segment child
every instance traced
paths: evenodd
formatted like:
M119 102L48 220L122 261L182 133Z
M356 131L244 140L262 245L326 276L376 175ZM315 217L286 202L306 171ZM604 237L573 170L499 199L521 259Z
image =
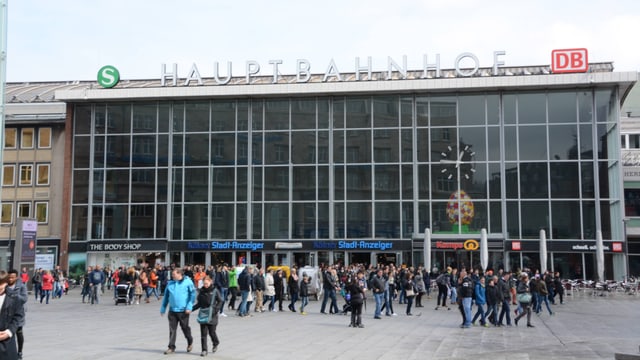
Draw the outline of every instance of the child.
M134 295L136 299L136 304L139 305L143 294L143 289L141 281L138 279L136 279L135 282L134 291Z
M306 273L303 273L303 278L301 284L300 283L299 295L301 299L301 303L300 314L303 315L307 315L307 314L304 310L305 307L308 303L308 290L309 278Z

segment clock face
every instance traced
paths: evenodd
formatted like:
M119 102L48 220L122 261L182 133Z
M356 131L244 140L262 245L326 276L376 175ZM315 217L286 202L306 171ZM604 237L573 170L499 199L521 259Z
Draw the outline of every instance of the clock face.
M447 146L444 151L441 152L441 158L440 162L442 165L441 174L450 180L457 178L459 174L461 179L470 180L475 172L473 162L475 158L475 154L470 145L461 144L461 146L451 145Z

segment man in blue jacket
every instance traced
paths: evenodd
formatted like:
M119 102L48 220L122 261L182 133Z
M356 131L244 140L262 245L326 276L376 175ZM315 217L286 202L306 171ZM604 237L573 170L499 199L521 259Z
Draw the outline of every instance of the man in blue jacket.
M169 311L168 317L170 332L170 339L168 348L164 353L165 355L175 353L175 346L177 331L177 325L179 324L188 343L187 352L191 352L193 343L193 339L189 323L189 316L193 308L196 296L195 289L193 282L190 278L184 276L182 269L176 267L171 274L174 281L169 281L165 289L163 299L160 310L162 316L165 312L168 305Z

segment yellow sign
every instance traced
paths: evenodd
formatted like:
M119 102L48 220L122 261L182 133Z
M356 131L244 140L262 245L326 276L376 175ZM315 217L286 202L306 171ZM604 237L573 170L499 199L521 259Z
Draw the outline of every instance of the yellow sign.
M478 250L479 248L479 243L477 240L471 239L469 239L464 242L464 249L467 250L471 251Z

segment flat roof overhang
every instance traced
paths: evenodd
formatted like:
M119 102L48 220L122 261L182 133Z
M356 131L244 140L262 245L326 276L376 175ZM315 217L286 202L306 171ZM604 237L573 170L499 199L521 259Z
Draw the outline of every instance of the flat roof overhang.
M246 84L232 85L205 85L141 87L128 87L105 89L88 86L84 89L58 90L54 93L56 100L69 103L102 101L161 100L190 99L219 97L226 98L260 97L352 95L378 93L461 92L503 91L515 90L569 89L616 85L620 87L622 100L638 80L638 72L588 72L584 73L536 75L513 75L424 79L410 79L342 81L334 81L306 83Z

